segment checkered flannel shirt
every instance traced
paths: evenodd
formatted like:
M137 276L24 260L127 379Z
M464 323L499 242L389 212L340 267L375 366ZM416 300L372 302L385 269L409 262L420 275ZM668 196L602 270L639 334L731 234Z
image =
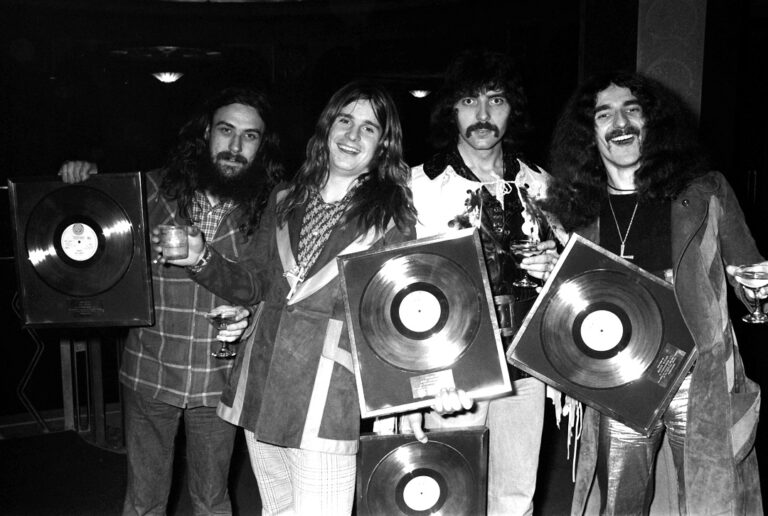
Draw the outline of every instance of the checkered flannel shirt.
M203 316L216 306L227 303L190 279L183 267L152 264L155 323L152 327L133 328L128 332L120 374L121 383L135 391L178 407L216 406L234 361L214 358L210 354L221 345L215 339L215 331ZM197 194L191 206L192 222L200 227L208 243L229 259L237 261L248 252L246 248L254 242L251 234L247 236L239 228L245 221L244 208L229 202L212 207L203 194ZM186 224L190 222L179 215L177 203L164 197L159 189L162 178L160 170L146 174L148 225L150 229L160 224L177 223Z

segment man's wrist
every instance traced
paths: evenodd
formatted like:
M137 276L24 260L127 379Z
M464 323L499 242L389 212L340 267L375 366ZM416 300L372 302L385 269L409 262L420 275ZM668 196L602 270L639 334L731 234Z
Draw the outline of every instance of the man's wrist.
M197 262L193 265L187 266L188 271L192 273L197 273L204 269L208 264L212 258L213 254L212 250L210 246L206 244Z

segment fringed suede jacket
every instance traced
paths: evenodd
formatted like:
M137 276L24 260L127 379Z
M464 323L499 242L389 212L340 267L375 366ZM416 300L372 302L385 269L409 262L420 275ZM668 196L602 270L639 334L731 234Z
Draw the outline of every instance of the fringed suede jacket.
M758 262L763 260L746 225L742 211L730 186L720 173L712 172L690 184L672 203L671 218L674 290L679 307L696 343L698 358L692 372L685 451L685 484L688 515L721 514L763 514L754 441L759 412L760 388L745 375L727 306L727 277L724 266ZM572 513L580 515L587 512L589 498L598 491L594 478L597 445L598 413L589 407L585 412ZM597 222L576 233L594 241L598 240L599 230ZM675 480L662 482L665 488L674 488ZM676 496L669 497L676 504Z

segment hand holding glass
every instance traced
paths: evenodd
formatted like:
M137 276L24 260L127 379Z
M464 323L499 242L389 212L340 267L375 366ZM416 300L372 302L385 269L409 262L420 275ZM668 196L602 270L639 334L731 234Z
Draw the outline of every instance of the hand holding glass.
M510 249L514 256L519 267L524 258L536 256L544 252L538 248L539 241L531 238L514 240L510 244ZM533 280L526 270L522 279L517 280L512 283L513 286L520 287L534 288L540 285Z
M236 322L237 316L237 311L233 310L223 312L206 314L206 317L212 326L218 330L225 330L229 324ZM231 349L228 341L222 341L220 349L216 352L212 352L211 355L216 358L227 359L234 358L237 354L237 352Z
M157 227L160 231L160 243L162 250L163 257L167 259L178 259L187 258L189 251L187 230L186 226L172 225L161 225Z
M762 288L768 286L768 264L762 264L744 265L738 267L734 273L734 277L741 285L743 289L752 293L752 297L751 301L753 304L752 312L742 317L742 320L749 323L764 323L768 322L768 316L761 309L761 301L758 297L758 291Z

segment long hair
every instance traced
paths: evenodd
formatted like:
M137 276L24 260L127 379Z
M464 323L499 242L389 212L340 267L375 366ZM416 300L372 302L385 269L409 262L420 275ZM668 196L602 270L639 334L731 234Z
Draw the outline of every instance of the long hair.
M618 71L597 76L583 83L569 100L555 128L550 149L549 171L555 178L541 207L556 216L568 232L591 223L599 214L601 204L607 196L607 174L597 146L594 121L596 99L598 94L613 84L630 90L641 106L645 120L645 134L641 150L641 166L633 175L640 202L675 198L691 181L707 172L707 161L697 139L692 116L680 99L656 81L636 73Z
M264 177L261 187L246 204L247 227L245 231L250 234L257 225L272 189L282 178L284 171L279 149L279 138L273 126L273 112L270 104L264 93L248 88L233 87L222 90L207 101L199 112L194 116L180 129L176 146L171 150L166 165L166 170L161 187L164 195L177 201L182 215L189 218L194 193L199 187L199 179L198 172L200 165L209 155L208 139L205 133L212 123L214 114L219 108L237 103L252 107L257 110L265 125L265 130L250 173L258 174Z
M487 50L466 50L458 55L451 63L446 71L444 84L437 95L438 99L431 113L430 126L430 140L436 148L441 149L455 145L458 139L458 130L456 122L455 105L462 97L475 96L486 90L498 90L504 93L511 108L506 131L503 140L506 145L515 147L530 129L530 125L527 112L528 102L522 84L521 78L512 59L507 55Z
M344 217L344 222L355 221L359 234L373 227L383 231L391 219L403 230L415 222L415 211L410 190L407 185L409 169L403 159L401 124L396 106L388 92L376 84L358 81L346 84L333 95L322 111L316 124L314 133L306 146L306 159L294 177L291 188L286 196L277 206L277 224L283 224L294 209L308 200L310 192L320 190L327 182L329 175L329 158L328 139L332 125L344 107L355 101L366 100L370 102L377 120L382 129L378 147L366 173L360 177L359 186L355 189Z

